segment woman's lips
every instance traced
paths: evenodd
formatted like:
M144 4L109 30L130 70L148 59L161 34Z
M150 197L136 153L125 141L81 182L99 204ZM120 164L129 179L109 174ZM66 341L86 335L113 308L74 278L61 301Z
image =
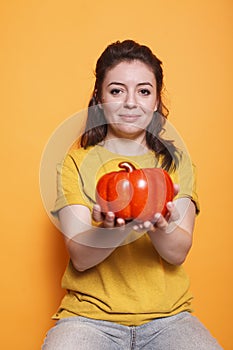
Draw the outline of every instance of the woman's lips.
M140 117L140 115L134 115L136 114L132 115L126 114L123 115L124 114L120 115L120 118L124 120L125 121L129 122L133 122L137 121Z

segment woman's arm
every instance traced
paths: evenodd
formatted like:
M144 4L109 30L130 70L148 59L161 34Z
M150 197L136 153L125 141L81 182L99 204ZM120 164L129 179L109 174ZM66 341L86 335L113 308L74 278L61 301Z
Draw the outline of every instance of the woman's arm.
M181 198L167 204L167 206L169 213L169 219L167 220L160 214L155 214L155 223L145 222L143 227L147 228L147 231L154 246L161 257L169 263L175 265L180 265L184 262L189 251L192 245L192 235L194 227L196 212L195 204L188 198Z
M99 227L92 226L91 213L87 207L80 205L71 205L63 208L58 213L61 229L64 235L65 241L70 257L75 268L79 271L83 271L92 267L98 264L108 257L124 240L129 231L125 229L124 220L120 219L115 223L115 215L111 212L107 213L103 219L99 206L95 205L92 213L93 219L101 223Z

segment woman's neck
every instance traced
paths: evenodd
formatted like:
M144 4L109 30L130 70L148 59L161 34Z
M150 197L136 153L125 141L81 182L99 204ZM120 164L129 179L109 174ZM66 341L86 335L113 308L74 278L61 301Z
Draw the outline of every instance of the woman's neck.
M148 148L145 140L133 140L126 138L112 138L108 137L99 144L104 147L110 151L111 152L127 156L133 156L140 155L144 154L148 152Z

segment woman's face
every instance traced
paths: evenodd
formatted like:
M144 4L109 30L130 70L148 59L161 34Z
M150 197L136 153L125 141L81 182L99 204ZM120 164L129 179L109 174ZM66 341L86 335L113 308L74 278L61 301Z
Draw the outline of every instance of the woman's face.
M140 135L144 136L146 128L151 121L154 112L157 108L158 101L155 76L148 66L139 60L128 62L122 62L108 71L103 82L102 89L102 106L108 125L108 129L107 138L111 137L136 138Z

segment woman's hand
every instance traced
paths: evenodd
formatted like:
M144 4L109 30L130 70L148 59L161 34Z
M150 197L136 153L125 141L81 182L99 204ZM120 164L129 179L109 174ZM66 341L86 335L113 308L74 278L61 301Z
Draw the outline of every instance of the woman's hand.
M105 214L104 215L101 211L101 207L97 204L93 205L92 219L101 224L101 227L106 228L123 227L125 226L125 222L124 219L120 218L116 218L114 213L110 211Z
M151 232L157 228L167 230L168 226L171 227L171 222L178 220L180 215L173 202L167 202L167 208L168 212L165 218L159 213L155 213L153 222L147 221L140 223L133 224L133 229L138 232L145 231L149 231ZM96 204L93 206L92 217L96 222L100 223L100 227L105 228L124 227L126 223L124 219L120 218L116 218L114 213L110 211L105 214L102 213L100 205ZM174 184L174 196L178 195L179 189L179 185Z
M158 229L162 230L167 233L169 233L175 228L174 223L180 218L180 214L175 205L174 202L168 202L167 205L166 204L168 212L165 217L160 213L156 213L154 216L154 220L152 221L146 221L142 223L134 225L133 228L136 232L143 230L149 232L155 232L157 228Z
M172 202L168 202L167 205L168 212L165 218L159 213L155 213L153 222L149 221L134 225L134 229L139 232L147 231L152 243L159 254L164 260L173 265L179 265L183 263L192 245L192 235L194 226L196 211L195 205L190 198L180 198ZM179 191L179 187L174 185L175 193L176 195Z
M171 231L171 227L173 226L174 222L178 220L180 218L180 214L174 203L175 202L168 202L166 205L167 209L167 213L165 217L160 213L155 213L154 215L154 219L151 221L147 221L140 223L136 223L133 227L134 230L138 232L142 231L153 232L158 228L165 231L166 232ZM175 197L178 194L179 190L179 186L176 184L174 184L174 193Z

